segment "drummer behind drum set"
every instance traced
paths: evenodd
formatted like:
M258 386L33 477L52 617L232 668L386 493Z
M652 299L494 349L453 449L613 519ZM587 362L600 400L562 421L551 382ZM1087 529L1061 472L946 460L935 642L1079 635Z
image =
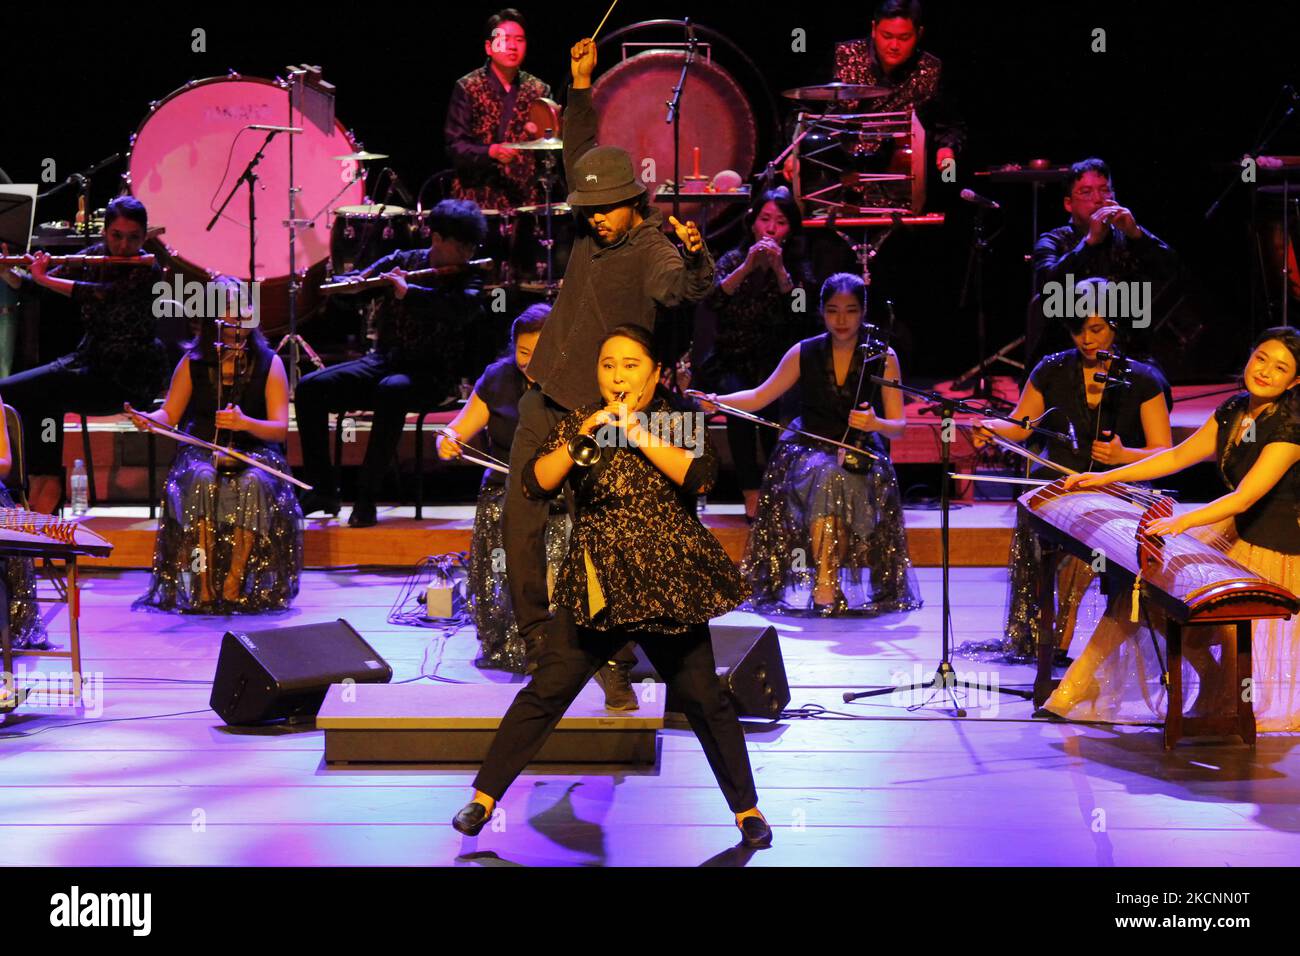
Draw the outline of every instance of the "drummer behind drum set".
M528 117L534 102L552 95L548 84L521 69L527 47L525 19L517 9L507 7L487 19L484 47L489 62L459 79L451 96L445 127L446 148L457 172L451 189L454 197L473 200L484 209L509 209L547 201L542 185L535 173L535 160L506 144L533 139L547 133Z
M934 148L933 167L941 174L954 161L966 139L965 125L954 111L942 81L942 62L938 57L919 48L924 33L921 3L916 0L882 0L873 12L870 37L839 42L834 49L834 78L836 83L867 88L872 92L867 100L846 100L835 103L833 112L856 112L868 108L875 114L914 110ZM793 183L799 174L799 160L792 155L785 163L783 173Z

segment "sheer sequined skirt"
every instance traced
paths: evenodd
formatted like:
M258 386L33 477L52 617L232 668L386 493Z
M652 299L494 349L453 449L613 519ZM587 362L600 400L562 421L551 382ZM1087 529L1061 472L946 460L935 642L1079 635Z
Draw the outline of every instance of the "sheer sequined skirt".
M506 484L483 482L478 496L469 559L468 588L481 654L475 662L477 667L523 673L526 666L525 644L518 632L506 574L504 535L502 531ZM552 511L545 530L548 594L567 552L570 521L561 504Z
M285 610L297 594L303 559L302 513L291 485L252 466L228 473L215 469L209 452L189 445L181 447L166 480L149 591L135 603L137 607L207 614L254 613ZM264 447L248 453L276 470L288 472L288 463L278 450Z
M1008 563L1009 580L1006 618L1004 628L1005 640L1000 648L1009 659L1030 659L1036 656L1041 630L1038 578L1045 559L1039 536L1032 528L1027 517L1018 509L1017 521L1011 545ZM1058 553L1054 570L1056 604L1054 618L1054 634L1050 637L1054 647L1068 647L1072 639L1081 602L1096 575L1088 564L1071 555Z
M9 618L13 648L44 648L49 646L46 630L36 602L36 576L34 560L30 558L0 558L0 571L4 576L8 597ZM14 502L7 489L0 485L0 507L14 507Z
M895 471L888 459L874 463L867 474L851 473L838 464L836 453L796 441L781 442L765 474L758 507L741 568L750 596L748 607L763 612L812 612L830 596L829 612L866 615L912 610L922 606L920 591L909 557L901 503Z

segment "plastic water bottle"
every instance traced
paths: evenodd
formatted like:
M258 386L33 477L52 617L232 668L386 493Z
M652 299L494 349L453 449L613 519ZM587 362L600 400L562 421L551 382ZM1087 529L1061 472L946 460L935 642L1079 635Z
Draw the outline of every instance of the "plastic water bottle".
M83 460L76 459L70 476L71 496L71 508L73 515L79 516L85 514L89 508L89 489L87 472Z

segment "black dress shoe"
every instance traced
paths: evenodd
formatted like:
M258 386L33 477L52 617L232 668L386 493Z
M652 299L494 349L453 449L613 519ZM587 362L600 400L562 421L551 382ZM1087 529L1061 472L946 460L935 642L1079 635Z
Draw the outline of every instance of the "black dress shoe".
M472 801L462 808L455 816L452 822L454 829L467 836L477 836L491 816L484 805L476 801Z
M377 508L373 502L359 500L354 504L348 520L349 526L359 528L376 526L377 522Z
M1054 652L1053 659L1053 666L1057 668L1067 668L1071 666L1073 662L1073 658L1069 657L1067 651L1063 649L1058 649Z
M304 518L317 511L323 512L336 517L341 509L341 502L337 497L313 490L305 493L301 496L300 503Z
M772 832L770 827L761 816L750 816L745 818L739 826L742 834L742 842L747 847L758 848L769 847L772 842Z
M638 697L632 688L630 677L632 665L609 660L596 672L595 679L604 692L606 709L617 711L630 711L639 709Z

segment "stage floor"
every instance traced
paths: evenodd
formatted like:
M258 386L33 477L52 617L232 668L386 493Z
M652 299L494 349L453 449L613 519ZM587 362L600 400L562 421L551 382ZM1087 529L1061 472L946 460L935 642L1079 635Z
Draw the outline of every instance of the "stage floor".
M28 706L4 722L0 744L0 864L155 865L934 865L1231 866L1290 865L1300 858L1300 757L1294 736L1264 735L1254 753L1244 747L1187 743L1167 755L1156 730L1054 724L1029 720L1029 703L971 697L968 720L949 719L939 710L908 714L905 699L843 705L842 691L930 678L938 650L939 568L921 568L924 610L867 621L777 618L795 707L813 705L867 719L806 719L749 728L748 741L762 803L776 836L771 850L741 851L725 804L690 731L664 731L659 765L645 770L557 767L521 777L504 800L505 830L463 839L449 823L468 795L474 768L329 768L322 761L322 733L226 729L206 705L219 642L230 621L129 611L146 580L142 572L94 572L84 592L83 653L98 715L114 722L80 724ZM279 617L238 620L244 630L348 618L395 668L397 681L427 674L453 680L511 680L511 675L474 669L476 642L470 627L444 639L438 631L391 626L385 621L403 576L309 571L294 611ZM954 623L958 642L995 638L1003 611L1005 571L995 568L954 569ZM1028 686L1031 669L957 659L958 671L994 674L1003 686ZM50 626L56 641L67 639L62 609ZM731 614L719 623L763 623L755 615ZM20 657L29 672L42 662Z

